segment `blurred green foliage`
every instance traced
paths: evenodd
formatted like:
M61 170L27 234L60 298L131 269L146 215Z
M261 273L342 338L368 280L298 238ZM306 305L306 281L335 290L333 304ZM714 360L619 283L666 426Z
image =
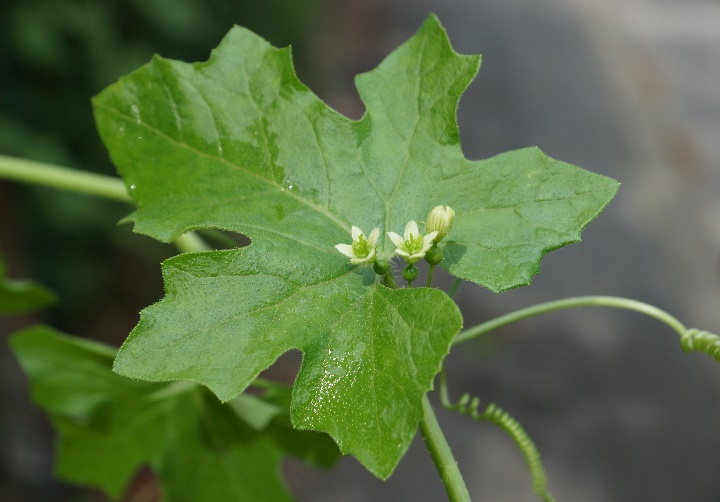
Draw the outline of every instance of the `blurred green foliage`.
M247 27L279 46L292 45L296 64L302 72L307 37L315 25L321 0L3 0L0 4L0 152L111 175L115 173L95 128L90 98L123 75L146 63L153 54L189 61L204 61L234 23ZM0 181L0 248L12 277L32 278L57 292L58 306L43 314L45 320L62 330L119 345L136 322L139 309L163 296L159 261L175 253L174 248L131 233L131 225L115 225L131 208L122 204L61 191ZM7 429L0 428L0 500L9 493L14 500L84 500L86 495L61 490L43 469L50 459L24 471L21 466L2 473L4 465L25 466L13 456ZM22 417L21 405L11 396L0 392L0 403L15 416ZM33 422L21 426L34 428L27 437L42 437L48 433ZM10 366L8 378L22 378ZM10 419L0 412L0 423ZM1 359L8 347L0 346Z
M4 0L0 8L0 153L35 159L112 175L114 170L96 132L89 99L111 83L147 62L153 54L189 61L203 61L233 24L245 26L279 46L292 45L296 63L302 70L305 42L318 13L320 0L94 0ZM128 224L116 228L115 223L129 212L129 208L116 203L42 188L13 185L2 190L12 199L0 205L0 222L13 220L21 236L4 241L0 231L0 249L10 257L21 256L28 261L35 277L59 293L61 310L55 311L53 322L65 330L88 335L101 317L111 322L125 310L131 318L117 327L118 333L100 337L115 344L120 331L127 330L134 324L138 307L162 296L158 262L173 253L172 249L131 233ZM19 242L24 249L8 250L8 241ZM101 307L114 312L97 312Z
M5 153L51 161L80 164L84 167L110 173L111 169L95 132L89 98L121 76L144 64L155 52L167 57L193 61L206 59L210 48L215 46L233 24L240 24L262 35L276 45L294 45L296 56L302 53L303 42L316 8L314 1L272 0L258 1L204 0L5 0L0 8L0 85L0 150Z

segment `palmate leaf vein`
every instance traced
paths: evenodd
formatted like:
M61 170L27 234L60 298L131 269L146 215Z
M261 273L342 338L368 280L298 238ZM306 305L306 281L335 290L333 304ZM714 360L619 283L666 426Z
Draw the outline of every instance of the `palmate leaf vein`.
M410 146L416 133L419 122L419 118L418 117L413 128L407 148L407 153L403 162L399 175L392 191L385 203L385 210L386 214L385 223L385 232L383 236L383 247L389 238L387 232L390 228L390 220L392 200L395 195L401 180L404 176L410 157Z
M213 109L203 93L198 86L192 84L192 87L195 91L200 99L207 109L211 119L212 127L216 137L218 146L217 151L220 158L224 160L224 153L225 149L223 147L220 132L217 126L217 121L215 115L214 109Z
M395 312L397 316L402 322L408 330L412 331L413 329L411 325L407 321L398 308L390 302L383 298L386 304L392 308ZM409 337L410 348L412 348L412 337ZM408 404L412 405L412 401L408 399ZM417 366L413 360L413 365L416 369ZM412 350L409 350L410 354L412 353ZM383 295L378 295L381 297Z
M370 331L371 331L369 339L370 343L370 348L372 360L371 371L371 382L373 406L376 427L380 445L384 443L383 427L381 427L376 379L377 364L375 348L375 334L376 330L373 329L375 320L374 309L374 290L373 293L370 297L370 305L368 311Z
M326 285L336 280L341 279L354 272L350 270L336 276L322 281L301 286L296 285L284 278L271 274L263 273L239 274L230 276L224 275L219 275L215 277L271 277L287 284L295 290L286 297L280 299L276 302L267 304L254 309L242 312L222 320L193 330L181 337L174 340L166 345L158 346L157 350L164 351L175 347L181 344L188 339L208 332L212 329L217 328L237 320L259 312L274 308L278 310L288 301L298 294L304 293L313 288ZM135 356L138 360L152 356L152 354L148 351ZM180 269L174 268L180 273L203 279L193 274ZM351 308L342 315L351 311ZM276 316L274 316L271 323L275 320Z
M417 65L416 70L417 75L416 82L416 94L415 98L416 106L416 116L411 133L407 139L406 148L406 154L398 176L389 197L385 202L385 210L386 214L385 221L385 232L383 236L383 247L385 247L388 239L387 232L390 231L390 218L392 201L403 178L409 162L411 149L420 120L420 98L419 100L421 86L420 69L420 65ZM425 50L427 40L423 39L420 49L420 60L422 60ZM397 131L397 127L389 116L389 121Z
M329 210L330 193L330 179L326 155L324 148L321 145L320 138L318 132L316 128L315 121L311 120L305 113L304 116L308 121L313 132L313 136L315 140L317 148L320 153L322 160L322 166L325 178L326 189L325 192L325 206L326 210Z
M179 139L180 143L184 143L184 134L183 130L182 119L178 111L177 104L175 98L167 81L163 72L158 69L156 71L159 75L160 80L162 83L164 92L168 98L170 104L174 115L178 131Z
M196 155L208 158L224 164L229 167L243 172L275 187L287 197L293 198L309 207L311 209L323 215L345 231L349 230L351 225L337 216L337 215L292 191L286 190L274 180L270 180L247 168L231 162L224 158L220 158L202 151L185 143L179 141L169 136L160 130L147 124L144 120L139 126L156 135L179 147L189 151ZM115 108L111 108L101 104L95 106L136 125L136 122L134 118L120 111Z

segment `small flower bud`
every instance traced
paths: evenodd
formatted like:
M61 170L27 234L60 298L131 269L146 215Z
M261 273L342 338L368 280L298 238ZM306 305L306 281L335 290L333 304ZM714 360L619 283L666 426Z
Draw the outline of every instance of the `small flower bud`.
M383 275L389 270L390 264L387 260L379 259L373 264L373 269L377 275Z
M436 243L440 242L449 232L451 230L455 217L455 211L449 206L444 206L440 205L433 208L428 214L426 224L426 231L429 233L434 231L438 233L433 240Z
M433 265L437 265L441 262L443 258L443 254L442 250L435 245L435 246L428 251L425 256L425 260L428 264Z
M412 283L418 277L419 271L413 264L409 264L404 267L402 273L403 277L408 283Z

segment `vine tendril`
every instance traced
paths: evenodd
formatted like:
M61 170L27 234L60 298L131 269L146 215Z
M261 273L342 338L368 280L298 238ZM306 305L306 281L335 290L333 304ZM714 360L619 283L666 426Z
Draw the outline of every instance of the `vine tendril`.
M499 427L514 441L526 460L532 481L533 492L545 502L555 502L555 497L548 491L546 475L539 453L534 443L527 433L516 420L494 403L490 403L483 412L480 412L480 399L476 396L472 397L467 393L463 394L459 400L454 404L450 401L445 373L441 370L439 392L442 405L447 409L468 416L477 421L487 421Z
M720 363L720 337L716 334L706 331L692 328L686 330L681 336L681 344L683 351L688 352L694 352L692 351L702 352L709 355Z
M712 357L720 363L720 336L710 332L693 328L689 329L675 317L665 311L646 303L626 298L606 296L586 296L584 297L575 297L543 303L507 314L462 331L454 339L452 345L454 346L490 332L499 328L518 321L538 315L564 309L582 307L608 307L635 311L656 319L674 330L680 337L681 346L684 352L702 352Z

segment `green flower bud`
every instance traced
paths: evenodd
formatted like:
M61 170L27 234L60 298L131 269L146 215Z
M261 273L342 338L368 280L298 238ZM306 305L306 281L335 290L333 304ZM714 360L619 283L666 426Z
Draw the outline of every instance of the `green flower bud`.
M433 232L437 232L437 234L433 240L436 243L440 242L449 232L451 230L455 217L455 211L449 206L444 206L440 205L433 208L428 214L426 222L426 230L428 233Z
M426 252L425 259L426 262L431 265L437 265L441 262L443 258L443 254L442 250L435 245L430 250Z
M402 273L403 277L408 283L412 283L418 277L419 271L413 264L409 264L404 267Z
M389 270L390 264L387 260L379 259L373 264L373 269L377 275L383 275Z

